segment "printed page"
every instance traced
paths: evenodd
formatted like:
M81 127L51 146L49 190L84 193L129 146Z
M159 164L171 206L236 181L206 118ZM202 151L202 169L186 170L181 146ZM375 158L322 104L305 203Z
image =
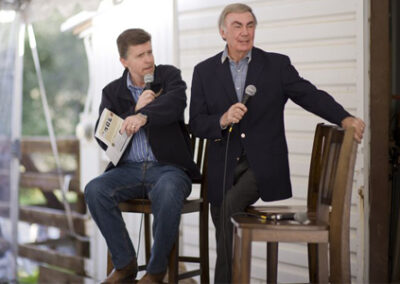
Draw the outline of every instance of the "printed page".
M105 108L101 114L97 130L96 131L95 136L100 140L107 145L106 155L115 166L118 163L132 136L127 137L126 132L124 134L120 134L120 130L123 122L123 119L106 108Z

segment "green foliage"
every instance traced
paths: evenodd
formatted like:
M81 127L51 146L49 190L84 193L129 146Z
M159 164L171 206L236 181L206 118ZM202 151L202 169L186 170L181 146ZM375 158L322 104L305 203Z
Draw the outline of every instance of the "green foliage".
M38 283L39 271L39 270L37 267L32 274L28 274L24 271L22 270L18 270L18 282L16 283L25 284L29 284Z
M87 61L82 40L78 38L70 32L60 33L60 24L65 20L58 13L54 13L45 20L41 22L34 22L33 27L35 33L40 63L49 106L53 124L56 135L74 135L75 131L75 127L79 120L79 114L82 110L86 96L88 83L88 74ZM25 46L24 67L23 110L22 135L48 135L44 113L40 95L37 77L33 61L32 56L27 37Z
M20 188L20 197L19 195L20 203L19 201L20 206L31 205L44 205L46 204L46 200L40 189L36 188Z

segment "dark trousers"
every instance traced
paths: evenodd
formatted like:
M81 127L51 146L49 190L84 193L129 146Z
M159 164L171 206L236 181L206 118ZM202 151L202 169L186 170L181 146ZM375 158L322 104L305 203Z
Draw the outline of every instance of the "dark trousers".
M221 206L215 206L211 205L211 214L214 225L216 229L217 253L217 257L215 269L215 275L214 279L215 283L231 283L232 266L233 226L230 219L233 214L245 211L245 208L257 201L260 195L257 188L254 174L250 169L246 158L242 158L235 169L234 178L234 184L225 194Z

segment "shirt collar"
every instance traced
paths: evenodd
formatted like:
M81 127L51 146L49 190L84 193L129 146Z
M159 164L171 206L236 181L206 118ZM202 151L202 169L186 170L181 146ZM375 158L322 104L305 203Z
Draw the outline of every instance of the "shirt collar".
M226 45L221 57L221 63L223 64L228 57L230 59L228 60L233 60L229 57L228 50L228 46ZM247 58L247 63L250 63L252 56L252 48L246 55L244 58Z
M132 80L131 80L129 71L128 70L127 77L127 85L128 89L133 90L141 90L144 89L133 84Z

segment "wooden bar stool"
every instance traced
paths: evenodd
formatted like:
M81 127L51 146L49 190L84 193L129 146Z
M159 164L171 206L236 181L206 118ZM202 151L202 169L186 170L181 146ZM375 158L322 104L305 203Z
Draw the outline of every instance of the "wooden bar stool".
M182 211L182 214L199 212L199 257L179 256L179 233L176 239L176 241L170 254L168 272L168 283L178 283L179 280L199 275L201 283L209 283L209 266L208 243L208 225L209 213L207 197L206 179L207 163L206 159L207 155L207 141L204 139L197 138L192 135L191 140L192 149L195 157L195 161L201 172L201 178L197 180L192 180L192 185L200 185L200 197L195 199L189 199L185 201ZM139 271L145 270L150 258L151 244L151 225L150 214L152 213L151 206L151 202L147 199L135 199L120 203L119 206L122 212L140 213L144 214L144 224L146 265L139 265ZM180 273L178 272L179 262L199 263L200 268L195 270ZM111 272L114 267L108 254L107 275Z

